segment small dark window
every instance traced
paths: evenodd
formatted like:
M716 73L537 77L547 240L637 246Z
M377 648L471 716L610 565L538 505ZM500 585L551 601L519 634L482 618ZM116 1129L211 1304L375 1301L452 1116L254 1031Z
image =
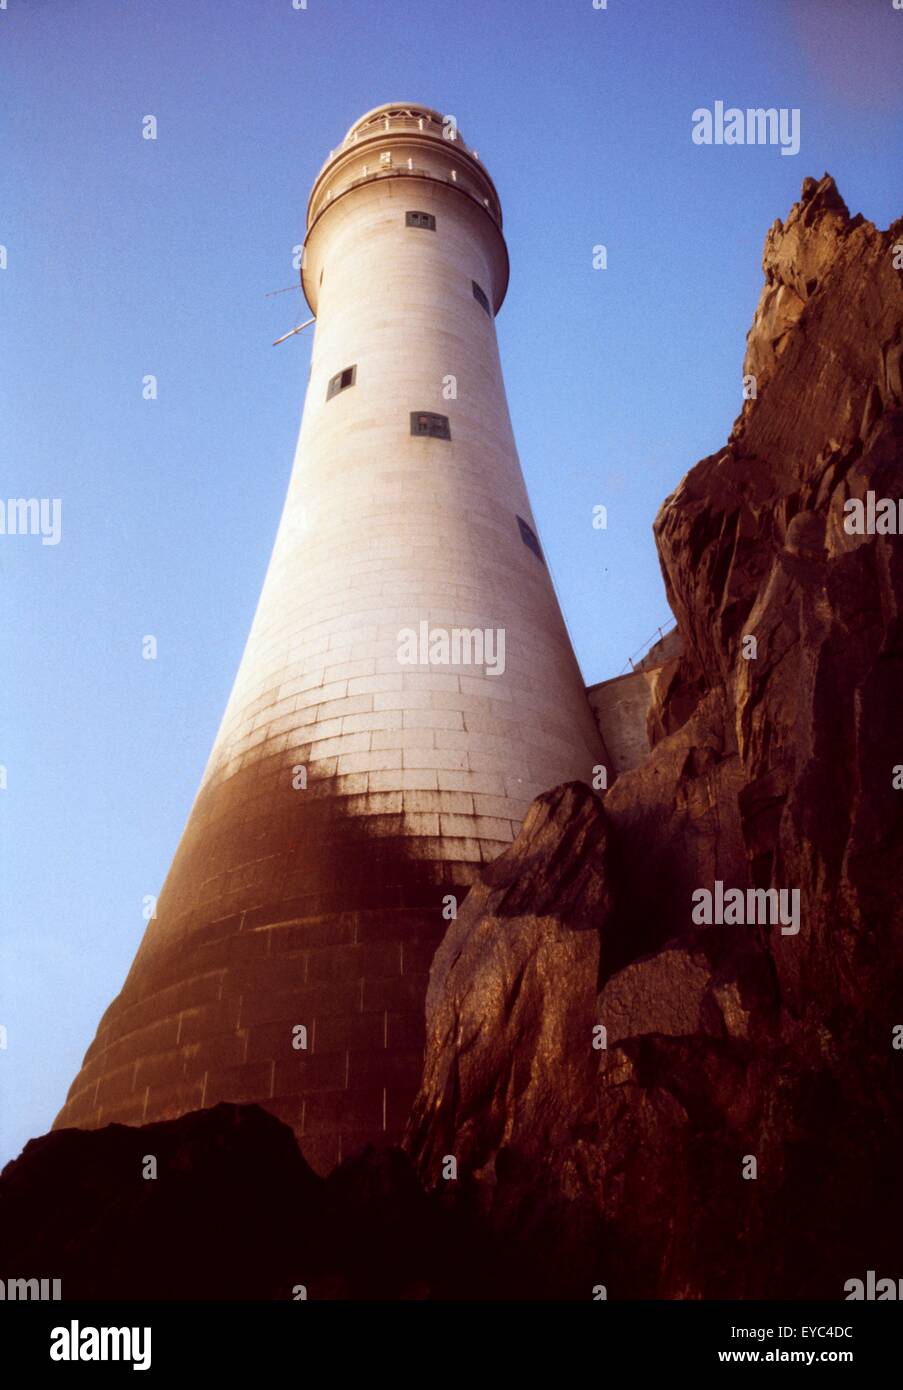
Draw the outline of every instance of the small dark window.
M542 552L537 536L530 526L518 515L517 520L522 540L535 554L540 560L544 562L544 558Z
M431 214L420 211L406 211L406 226L432 230L436 231L436 218Z
M329 383L327 393L327 400L331 399L340 392L354 384L356 379L356 364L341 371L332 378Z
M447 440L451 439L450 429L448 417L430 412L412 412L410 417L411 425L411 434L415 436L430 437Z
M480 304L489 316L492 317L492 311L490 303L485 293L482 289L476 282L472 282L473 296Z

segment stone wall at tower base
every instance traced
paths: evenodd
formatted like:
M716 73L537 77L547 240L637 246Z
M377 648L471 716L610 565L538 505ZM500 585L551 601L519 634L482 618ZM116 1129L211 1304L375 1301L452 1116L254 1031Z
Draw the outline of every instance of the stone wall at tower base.
M679 667L684 645L676 627L659 639L640 661L634 663L631 671L588 687L587 695L609 758L608 777L609 786L620 774L639 765L646 758L654 740L649 725L649 715L658 698L657 691L663 682L670 682Z
M56 1128L94 1128L111 1124L145 1125L224 1102L257 1103L290 1126L315 1171L325 1174L350 1153L368 1143L385 1147L399 1142L421 1074L424 1037L423 1004L429 967L444 926L441 911L395 907L267 920L272 915L251 911L223 924L209 939L168 958L168 972L140 977L139 988L127 987L107 1012L80 1074L79 1085L56 1121Z

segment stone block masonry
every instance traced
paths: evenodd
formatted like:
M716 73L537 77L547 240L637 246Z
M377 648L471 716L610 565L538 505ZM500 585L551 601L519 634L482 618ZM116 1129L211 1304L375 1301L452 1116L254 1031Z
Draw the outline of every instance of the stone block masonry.
M449 923L447 899L461 900L481 867L510 844L534 795L565 780L588 781L605 755L540 547L526 543L536 532L509 419L494 323L509 277L495 185L463 139L447 140L441 115L425 107L391 105L362 117L324 166L311 195L301 281L317 325L294 471L259 604L234 686L180 845L128 978L106 1013L56 1125L150 1122L226 1100L259 1102L293 1125L307 1158L322 1171L362 1142L397 1140L420 1075L423 1005L430 959ZM422 625L504 634L504 667L399 661L399 633ZM418 414L447 423L415 433ZM292 1047L298 1026L306 1028L307 1048Z

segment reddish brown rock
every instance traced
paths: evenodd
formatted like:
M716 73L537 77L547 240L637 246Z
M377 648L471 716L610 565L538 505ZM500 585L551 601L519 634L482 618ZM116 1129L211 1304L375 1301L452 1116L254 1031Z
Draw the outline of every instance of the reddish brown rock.
M648 718L653 752L598 802L575 786L541 797L520 838L472 894L435 960L428 997L427 1062L406 1142L422 1177L451 1207L480 1212L499 1238L519 1246L534 1286L587 1298L596 1280L614 1297L843 1297L843 1283L860 1269L899 1264L903 1218L898 1176L903 1157L903 1080L892 1029L903 1020L903 790L893 789L894 767L903 763L903 537L846 534L843 506L848 497L903 496L903 277L892 265L903 222L883 233L847 210L828 176L804 182L802 200L765 240L766 283L749 338L745 371L757 375L757 399L748 401L725 449L696 465L662 507L654 529L669 598L685 643L684 655L661 672ZM799 891L800 931L783 932L779 923L704 927L692 921L693 892L724 886ZM442 1153L459 1158L457 1188L437 1176ZM598 1022L607 1028L607 1050L593 1052L590 1034ZM504 899L521 901L518 915L499 911ZM519 893L521 863L532 890Z

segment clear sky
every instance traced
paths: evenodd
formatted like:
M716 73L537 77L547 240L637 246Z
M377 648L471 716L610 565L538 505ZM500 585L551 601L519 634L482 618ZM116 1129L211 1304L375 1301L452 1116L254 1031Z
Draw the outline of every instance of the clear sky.
M791 208L805 176L831 171L850 207L884 227L903 211L900 144L903 13L886 0L646 0L474 0L266 0L7 0L0 10L0 335L0 497L62 498L62 540L52 547L31 536L0 536L3 651L0 726L2 861L0 1022L9 1032L0 1060L0 1161L50 1126L106 1006L120 987L143 931L142 898L160 889L212 743L254 611L289 475L309 361L309 334L272 348L271 341L308 315L299 292L264 297L296 280L291 249L302 240L307 194L321 163L359 114L386 101L420 101L453 115L497 181L513 270L498 329L516 436L541 535L587 683L615 675L669 616L650 528L659 504L698 459L722 446L739 409L744 341L761 285L760 253L767 227ZM691 112L715 104L799 108L801 153L785 157L777 147L699 147L691 141ZM158 637L158 660L141 660L143 635ZM592 529L592 508L607 505L608 530ZM158 377L158 400L141 398L146 374ZM595 245L607 246L608 269L593 270ZM157 140L141 138L146 115L157 117Z

